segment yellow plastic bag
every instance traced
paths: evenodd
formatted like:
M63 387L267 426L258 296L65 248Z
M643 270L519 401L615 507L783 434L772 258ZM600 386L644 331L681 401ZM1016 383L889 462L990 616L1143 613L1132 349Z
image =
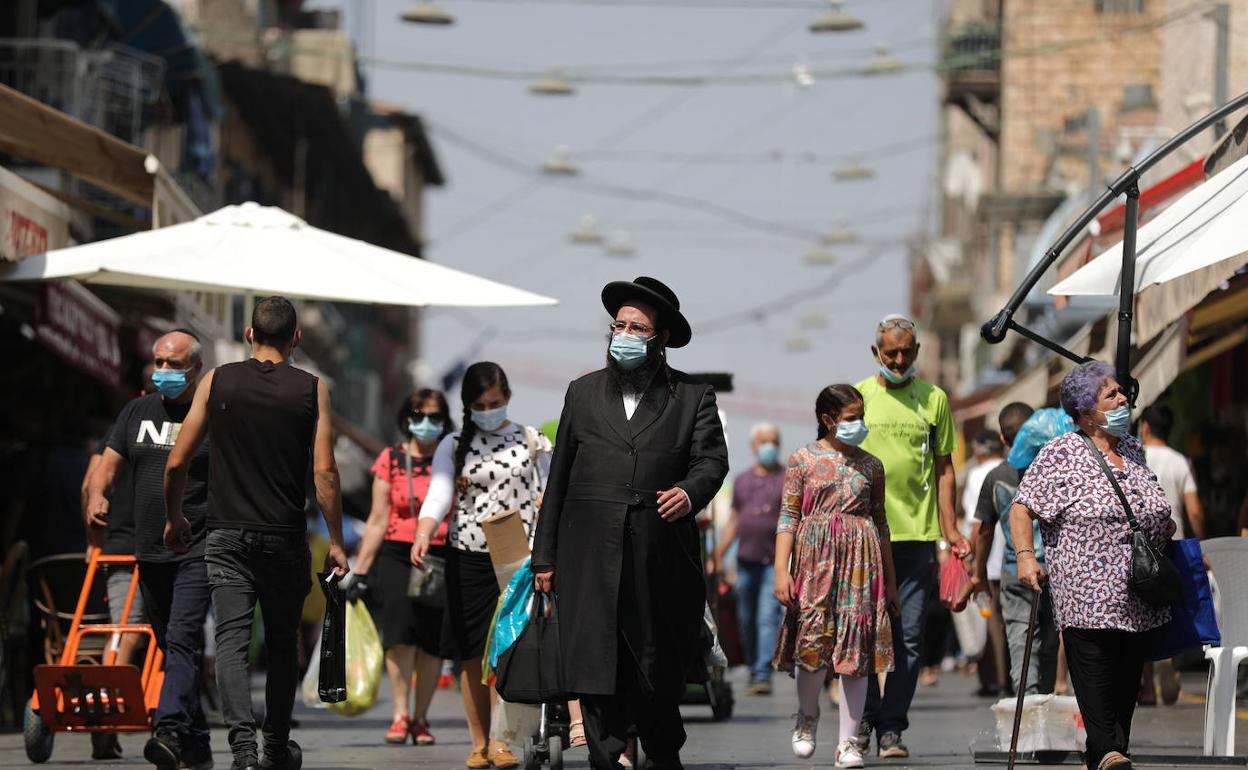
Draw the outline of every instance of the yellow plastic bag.
M364 713L375 704L383 670L383 650L378 633L369 613L362 600L348 603L346 611L346 660L347 700L340 703L327 704L329 711L344 716L356 716Z

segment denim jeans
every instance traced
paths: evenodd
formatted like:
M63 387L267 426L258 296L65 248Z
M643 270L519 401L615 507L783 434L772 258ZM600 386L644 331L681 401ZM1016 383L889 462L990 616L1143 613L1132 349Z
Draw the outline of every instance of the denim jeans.
M194 558L172 563L140 562L140 582L147 614L165 658L164 679L153 725L157 732L176 733L184 746L195 744L206 746L209 740L208 726L202 709L200 679L202 671L204 644L204 625L209 607L209 588L205 561Z
M774 595L774 566L738 561L736 586L738 621L740 640L745 661L750 670L750 682L767 682L771 680L772 670L771 664L780 625L783 621L783 608Z
M891 543L899 596L900 616L892 618L895 655L895 668L887 677L882 698L877 677L869 675L867 699L862 724L874 728L878 734L904 732L909 726L908 713L917 685L920 670L928 597L936 590L937 570L933 542L902 541Z
M1055 685L1059 640L1053 612L1050 590L1046 589L1039 597L1040 605L1027 675L1026 694L1052 694ZM1033 601L1037 601L1035 591L1021 582L1016 576L1003 572L1001 583L1002 616L1005 623L1011 663L1010 676L1017 691L1022 671L1022 663L1026 645L1026 635Z
M281 534L219 528L207 534L205 557L216 625L217 675L224 719L229 729L229 742L235 758L257 756L256 726L252 708L248 660L255 606L259 603L264 624L268 666L263 731L266 754L283 754L289 739L291 713L299 680L297 639L303 603L310 586L310 556L304 533Z

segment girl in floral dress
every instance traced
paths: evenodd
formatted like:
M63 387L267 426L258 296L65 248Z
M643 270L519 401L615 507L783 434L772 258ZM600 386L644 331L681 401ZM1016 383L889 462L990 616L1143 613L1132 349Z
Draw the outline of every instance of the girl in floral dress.
M840 727L835 766L844 768L863 767L862 754L855 741L865 704L868 676L893 670L894 657L890 615L898 611L897 591L884 505L884 471L880 460L858 448L867 435L862 394L851 385L827 386L817 397L818 440L796 451L790 458L785 479L776 546L775 593L788 610L773 662L777 669L795 673L800 708L792 737L793 752L802 759L813 755L819 714L819 696L831 672L840 678Z

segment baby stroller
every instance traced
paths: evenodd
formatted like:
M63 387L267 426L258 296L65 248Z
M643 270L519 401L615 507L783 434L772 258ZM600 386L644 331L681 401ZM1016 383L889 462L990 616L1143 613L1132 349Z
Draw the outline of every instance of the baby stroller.
M540 705L540 718L537 728L532 735L525 740L522 759L524 770L538 770L548 763L551 770L563 770L563 750L568 746L570 725L568 708L565 703L547 703Z
M735 705L732 684L726 677L726 668L707 661L704 670L690 677L682 703L708 705L711 709L712 719L717 722L731 719ZM707 597L710 618L715 626L718 639L726 650L732 646L726 642L736 642L735 627L725 627L735 625L735 617L729 618L730 613L722 612L731 600L731 595L726 598L721 594L721 586L725 586L721 574L717 571L707 577ZM709 517L699 514L698 525L701 533L702 561L706 563L707 555L715 551L717 534ZM731 652L727 652L730 661L735 657Z

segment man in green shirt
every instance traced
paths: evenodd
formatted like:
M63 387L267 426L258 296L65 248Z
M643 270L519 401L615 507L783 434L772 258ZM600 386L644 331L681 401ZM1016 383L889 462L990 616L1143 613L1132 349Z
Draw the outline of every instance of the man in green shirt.
M889 315L879 323L871 350L878 367L877 373L856 384L865 401L865 421L870 432L862 448L879 459L885 468L885 510L891 534L901 612L894 620L895 670L888 674L882 697L876 677L868 677L869 687L858 743L865 753L874 728L880 757L903 758L910 755L900 736L909 727L908 713L918 680L927 602L937 585L936 543L943 539L960 559L970 554L969 545L958 529L955 518L956 484L952 459L956 438L948 397L939 387L915 377L915 363L919 350L914 322L903 316Z

